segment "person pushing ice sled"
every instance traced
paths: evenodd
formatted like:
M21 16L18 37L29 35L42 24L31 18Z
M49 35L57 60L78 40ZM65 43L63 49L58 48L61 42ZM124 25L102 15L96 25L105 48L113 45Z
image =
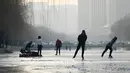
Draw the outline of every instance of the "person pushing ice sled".
M18 56L23 57L29 57L38 56L38 52L32 52L31 49L34 45L33 41L28 42L30 43L26 43L28 44L24 47L26 48L23 48L19 51L22 53Z

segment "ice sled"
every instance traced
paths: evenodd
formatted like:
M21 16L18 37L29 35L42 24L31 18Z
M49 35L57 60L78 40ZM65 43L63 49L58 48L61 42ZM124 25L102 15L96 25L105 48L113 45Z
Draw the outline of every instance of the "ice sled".
M41 57L41 55L38 55L38 52L32 52L28 53L23 53L19 54L19 57Z

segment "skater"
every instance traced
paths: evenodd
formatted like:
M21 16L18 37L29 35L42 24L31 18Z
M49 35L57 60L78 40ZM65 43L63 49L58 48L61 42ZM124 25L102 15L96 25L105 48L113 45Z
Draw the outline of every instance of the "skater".
M78 45L74 55L73 58L75 58L77 53L79 52L77 51L81 48L79 47L82 47L82 60L84 60L84 54L86 39L87 41L87 36L85 30L82 30L82 32L78 37Z
M56 54L54 55L57 55L58 53L59 50L59 54L60 56L60 49L62 45L62 44L61 40L57 39L56 43L55 47L56 45Z
M37 42L38 54L39 56L43 56L41 55L42 51L43 44L42 41L41 36L38 36L38 41L37 39L38 44Z
M117 38L118 37L114 37L106 46L106 47L101 56L102 58L104 56L105 52L109 49L110 50L109 57L109 58L113 58L112 55L112 51L113 51L112 47L115 42L116 42Z

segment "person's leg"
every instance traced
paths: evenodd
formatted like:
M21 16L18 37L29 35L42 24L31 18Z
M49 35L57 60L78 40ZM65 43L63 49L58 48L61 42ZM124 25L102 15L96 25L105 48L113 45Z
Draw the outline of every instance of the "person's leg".
M79 49L80 49L81 44L79 43L76 50L74 55L73 58L75 58L77 54Z
M40 49L40 57L41 55L41 47Z
M59 54L58 53L58 47L56 47L56 54L55 55Z
M85 44L82 44L82 59L84 59L84 56Z
M42 55L42 46L41 44L40 51L40 55Z
M38 44L38 55L40 55L40 49Z
M38 48L38 55L40 55L40 50Z
M112 47L108 48L110 49L109 57L112 57L112 51L113 51Z
M59 49L59 56L60 54L60 48L62 47L57 48Z
M41 57L41 47L39 48L39 52L40 54L39 54Z
M103 57L105 53L108 49L108 47L107 45L101 56L102 57Z

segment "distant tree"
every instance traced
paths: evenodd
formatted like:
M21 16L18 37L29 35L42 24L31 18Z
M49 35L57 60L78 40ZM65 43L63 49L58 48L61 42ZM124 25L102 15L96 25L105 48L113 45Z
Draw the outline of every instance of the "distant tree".
M111 26L111 35L109 36L113 36L111 37L116 36L121 40L129 40L130 42L130 33L129 35L130 27L130 15L129 14L125 16L116 22Z

